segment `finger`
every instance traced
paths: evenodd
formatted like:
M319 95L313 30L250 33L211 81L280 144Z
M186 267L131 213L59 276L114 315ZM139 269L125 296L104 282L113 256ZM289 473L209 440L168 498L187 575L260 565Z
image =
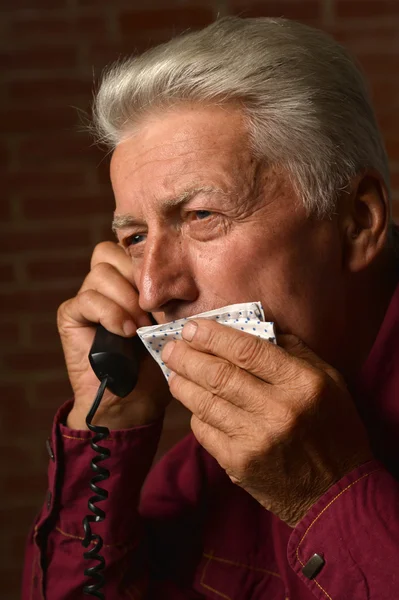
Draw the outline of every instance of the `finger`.
M214 457L223 469L226 469L228 462L228 458L231 454L231 445L232 443L229 437L224 433L203 422L193 415L191 419L191 428L194 435L199 443L210 455Z
M110 332L125 336L130 336L134 334L136 330L136 326L132 321L130 314L118 304L109 298L94 290L86 290L78 295L74 298L65 302L60 308L60 314L62 314L63 328L66 329L70 326L75 327L77 324L91 326L95 323L100 323Z
M148 314L140 308L138 301L138 291L135 286L134 271L131 259L120 245L114 242L106 241L96 245L91 258L91 270L95 270L98 265L105 264L109 264L113 266L115 270L119 272L132 286L132 291L137 294L137 306L135 312L136 319L139 326L149 326L153 324L152 320Z
M150 324L148 316L143 312L138 303L138 294L128 280L110 263L97 263L87 276L78 293L78 295L88 290L93 290L112 300L127 312L138 326L144 326Z
M264 409L268 392L267 388L272 388L268 384L226 360L194 349L184 342L180 341L174 341L166 344L162 352L162 359L171 370L197 385L211 394L224 399L247 412L255 412L261 408Z
M134 282L134 272L131 259L120 245L114 242L109 241L105 241L96 245L92 254L91 261L91 269L93 269L97 264L106 262L112 264L132 285Z
M282 384L291 380L298 375L299 367L299 362L297 358L291 355L284 349L268 341L254 335L241 331L232 328L207 319L195 319L195 321L190 320L185 325L182 332L182 336L193 348L222 358L266 382L273 384Z
M201 421L227 434L236 434L242 430L245 419L245 413L236 406L204 389L200 386L190 381L179 375L172 373L169 379L169 387L172 394L179 401Z

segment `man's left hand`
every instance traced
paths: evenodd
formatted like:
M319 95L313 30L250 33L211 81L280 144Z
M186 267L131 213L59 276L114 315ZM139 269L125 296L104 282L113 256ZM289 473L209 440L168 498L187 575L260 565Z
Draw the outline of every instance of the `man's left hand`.
M184 341L169 342L163 351L162 359L173 372L168 380L172 395L192 412L191 427L196 439L218 462L233 482L246 490L263 506L293 528L317 500L338 480L357 466L373 458L366 431L340 374L316 355L295 336L287 335L279 336L277 346L268 341L207 319L197 319L186 324L183 330Z

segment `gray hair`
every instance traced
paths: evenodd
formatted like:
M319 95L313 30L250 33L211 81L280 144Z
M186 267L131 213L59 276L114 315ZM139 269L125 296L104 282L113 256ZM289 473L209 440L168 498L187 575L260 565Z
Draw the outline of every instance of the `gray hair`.
M95 130L99 139L114 148L128 135L133 133L140 119L154 109L170 107L184 101L219 104L238 102L245 114L254 157L285 168L295 189L307 210L321 218L332 215L341 192L345 190L352 177L367 168L374 168L381 174L390 194L388 159L378 127L365 80L355 61L343 47L325 33L294 21L268 18L246 19L226 16L200 31L187 33L134 57L116 63L106 70L96 96L93 110Z

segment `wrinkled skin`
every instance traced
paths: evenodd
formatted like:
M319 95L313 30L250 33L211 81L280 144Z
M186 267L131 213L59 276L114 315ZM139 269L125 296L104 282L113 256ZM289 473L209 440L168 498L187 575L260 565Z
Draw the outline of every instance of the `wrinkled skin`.
M367 354L379 326L392 289L390 262L385 250L388 223L386 193L379 174L366 172L353 179L333 219L319 220L308 217L283 168L253 160L242 115L237 107L203 107L187 105L145 117L133 135L127 135L112 155L111 176L116 201L115 220L119 244L105 243L95 249L91 270L77 296L59 307L59 328L76 401L67 424L81 428L95 382L85 359L94 333L93 323L100 322L113 332L132 336L137 326L149 324L148 312L160 323L234 303L261 300L267 320L275 321L280 348L216 324L202 323L200 329L209 327L211 343L203 343L200 337L177 344L168 360L175 375L170 384L172 394L193 412L192 429L202 445L212 453L232 479L292 526L327 488L355 465L371 457L366 434L343 379L350 380ZM109 395L103 399L99 421L117 429L149 422L161 414L170 398L155 366L145 358L138 388L123 402ZM203 379L196 366L203 361L217 380ZM246 346L249 358L241 365L239 355L232 350ZM363 296L365 289L378 282L378 296ZM369 326L365 333L360 322L367 313ZM222 430L221 414L229 430ZM131 320L129 331L122 326Z

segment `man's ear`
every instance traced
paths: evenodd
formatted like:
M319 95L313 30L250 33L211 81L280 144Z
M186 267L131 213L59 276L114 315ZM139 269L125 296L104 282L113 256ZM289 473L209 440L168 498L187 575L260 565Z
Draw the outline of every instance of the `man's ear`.
M340 212L342 216L340 222L344 246L344 259L346 268L353 272L360 271L367 267L384 248L387 242L390 219L390 213L388 191L380 174L372 169L358 175L351 181L349 188L345 190L340 200Z

